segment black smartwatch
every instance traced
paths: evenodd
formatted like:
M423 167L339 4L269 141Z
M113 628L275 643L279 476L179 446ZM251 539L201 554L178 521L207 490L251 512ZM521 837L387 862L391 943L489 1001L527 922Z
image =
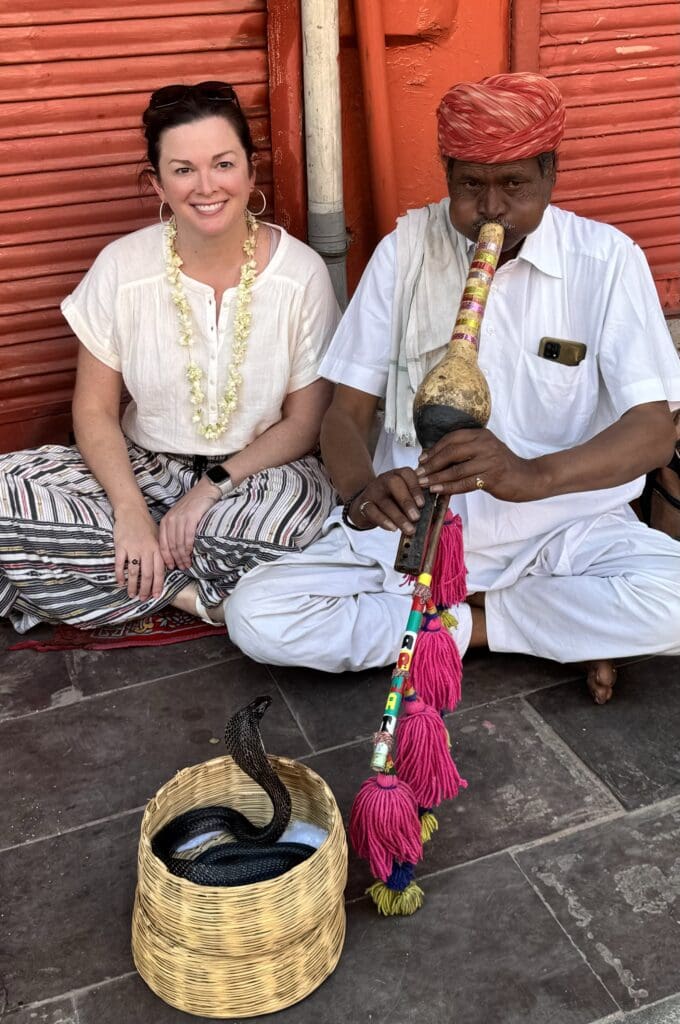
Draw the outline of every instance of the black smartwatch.
M220 492L220 496L224 497L234 490L235 485L228 471L222 465L218 464L206 470L204 475Z

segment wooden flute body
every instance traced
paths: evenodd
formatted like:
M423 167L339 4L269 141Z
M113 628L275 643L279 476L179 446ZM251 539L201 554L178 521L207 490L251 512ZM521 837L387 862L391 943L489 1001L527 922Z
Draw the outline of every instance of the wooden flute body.
M490 222L482 226L464 288L450 342L442 359L424 378L416 392L413 411L414 424L418 440L424 450L429 449L446 434L458 429L485 426L491 414L491 400L488 386L478 364L477 354L481 327L489 292L503 244L504 230L500 224ZM435 496L428 493L413 536L402 535L394 567L398 571L416 577L420 572L435 505Z

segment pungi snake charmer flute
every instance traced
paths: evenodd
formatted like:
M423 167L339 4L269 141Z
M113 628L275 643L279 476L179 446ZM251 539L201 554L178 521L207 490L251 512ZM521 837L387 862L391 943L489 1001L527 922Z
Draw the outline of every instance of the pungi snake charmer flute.
M487 383L478 366L477 355L480 332L490 286L494 276L503 241L504 231L500 224L489 223L482 226L464 289L456 321L448 348L443 358L425 377L418 388L414 400L413 413L416 435L423 449L429 449L446 434L460 428L485 427L490 415L491 402ZM412 537L403 536L394 566L397 570L410 575L417 575L422 563L425 541L429 530L434 508L434 497L428 494L415 533Z
M436 825L423 794L437 792L442 800L456 794L461 781L445 744L446 731L438 714L444 708L425 705L425 669L419 677L414 656L433 635L427 623L437 622L439 660L435 652L435 671L449 672L455 658L460 669L460 660L454 640L441 622L432 590L438 570L437 551L446 521L454 523L448 511L448 497L428 494L413 538L402 537L395 568L416 578L412 603L379 730L375 736L371 768L379 774L363 784L352 809L349 834L358 855L368 858L378 881L368 890L382 914L411 914L422 904L422 891L413 880L413 866L422 854L422 840ZM488 294L502 248L504 229L500 224L487 223L481 229L463 293L454 329L445 355L421 382L414 399L414 426L423 450L432 447L441 437L457 429L486 426L491 412L490 392L476 360L480 331ZM397 763L399 778L395 778L390 758L397 721L404 697L407 716L399 725Z
M504 230L500 224L489 223L482 226L466 282L450 342L444 357L425 377L418 388L414 401L414 422L418 439L424 449L430 448L447 433L460 428L485 426L490 416L491 402L488 386L477 361L480 330L489 292L502 247ZM441 528L434 530L435 496L428 493L414 537L402 537L395 565L396 570L418 577L413 602L379 733L371 765L377 772L385 768L389 744L384 735L393 736L403 693L404 680L407 675L426 603L423 598L423 586L429 587L436 546ZM439 501L441 523L448 502ZM430 551L425 553L425 542L429 535ZM424 558L428 558L428 568L425 572Z

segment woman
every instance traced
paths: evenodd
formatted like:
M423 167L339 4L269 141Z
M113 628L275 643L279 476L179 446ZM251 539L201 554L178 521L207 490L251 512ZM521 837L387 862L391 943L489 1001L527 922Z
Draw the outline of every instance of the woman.
M330 385L318 378L317 365L340 316L326 269L318 255L278 227L258 223L247 207L255 183L254 146L234 89L219 81L190 86L172 85L155 90L143 117L151 182L161 201L161 224L137 231L108 245L61 309L80 342L73 414L77 448L49 447L0 457L0 609L21 633L40 621L62 621L87 628L125 621L172 603L209 621L224 621L221 605L244 571L312 542L335 500L332 488L314 451ZM119 421L122 385L132 398Z

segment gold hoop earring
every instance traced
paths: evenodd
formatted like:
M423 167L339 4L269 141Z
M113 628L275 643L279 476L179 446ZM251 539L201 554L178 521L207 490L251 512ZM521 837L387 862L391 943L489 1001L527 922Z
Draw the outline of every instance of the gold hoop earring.
M254 192L258 192L262 198L262 206L260 211L256 212L248 210L256 217L261 216L265 211L267 207L267 199L263 191L259 188L253 190Z
M172 211L169 205L164 199L160 204L159 211L159 215L158 213L160 224L164 226L169 223L172 218ZM170 218L166 221L163 220L162 210L165 205L168 205L170 210L171 210L171 214Z

